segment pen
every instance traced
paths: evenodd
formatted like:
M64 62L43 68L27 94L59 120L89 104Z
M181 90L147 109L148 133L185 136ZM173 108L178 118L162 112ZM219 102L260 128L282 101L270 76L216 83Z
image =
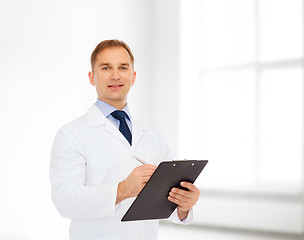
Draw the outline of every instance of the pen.
M147 163L141 159L140 158L135 156L136 160L138 160L140 163L145 164Z

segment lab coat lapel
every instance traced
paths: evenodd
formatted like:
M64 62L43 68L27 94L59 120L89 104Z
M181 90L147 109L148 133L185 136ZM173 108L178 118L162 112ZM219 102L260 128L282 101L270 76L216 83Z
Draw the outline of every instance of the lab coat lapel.
M124 142L129 145L129 143L117 128L105 117L95 104L94 103L90 109L89 108L88 115L89 122L92 128L100 127L104 127L105 130L110 134L116 138Z
M145 130L142 126L142 125L137 122L137 121L132 118L132 146L135 147L138 142L143 135L144 135L145 131Z
M107 132L116 138L117 138L125 143L129 145L129 143L127 140L121 133L102 113L94 103L89 110L87 114L88 114L89 124L90 122L91 127L104 127ZM139 123L134 119L132 117L132 146L135 147L138 142L145 133L146 129Z

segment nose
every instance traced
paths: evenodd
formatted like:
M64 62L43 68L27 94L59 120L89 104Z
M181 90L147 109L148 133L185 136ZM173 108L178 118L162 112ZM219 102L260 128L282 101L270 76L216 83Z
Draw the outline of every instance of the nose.
M113 69L111 78L114 80L119 80L120 79L119 70L117 69Z

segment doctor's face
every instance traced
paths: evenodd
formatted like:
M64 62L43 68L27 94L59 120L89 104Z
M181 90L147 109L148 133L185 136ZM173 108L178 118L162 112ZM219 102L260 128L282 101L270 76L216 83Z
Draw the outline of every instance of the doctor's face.
M89 72L89 76L91 84L96 87L98 98L120 110L126 105L127 101L127 96L130 89L133 85L135 81L136 76L136 72L132 68L131 60L129 54L125 48L121 47L111 47L103 50L97 55L95 64L94 68L94 72Z

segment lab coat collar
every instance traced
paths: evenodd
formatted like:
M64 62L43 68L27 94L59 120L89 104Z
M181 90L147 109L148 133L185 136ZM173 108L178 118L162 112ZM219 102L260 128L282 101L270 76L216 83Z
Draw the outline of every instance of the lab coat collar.
M143 135L144 135L147 130L146 128L139 123L133 118L132 119L132 147L135 147L138 142Z
M102 113L94 103L89 110L88 110L87 116L88 114L88 120L91 127L94 128L104 126L107 131L112 135L117 138L129 145L129 143L125 138L119 131ZM137 122L133 117L132 120L132 147L135 147L138 142L147 130L147 128L141 124Z
M92 128L98 127L102 125L106 125L107 121L107 119L105 117L95 104L94 103L88 111L87 114L89 123Z

